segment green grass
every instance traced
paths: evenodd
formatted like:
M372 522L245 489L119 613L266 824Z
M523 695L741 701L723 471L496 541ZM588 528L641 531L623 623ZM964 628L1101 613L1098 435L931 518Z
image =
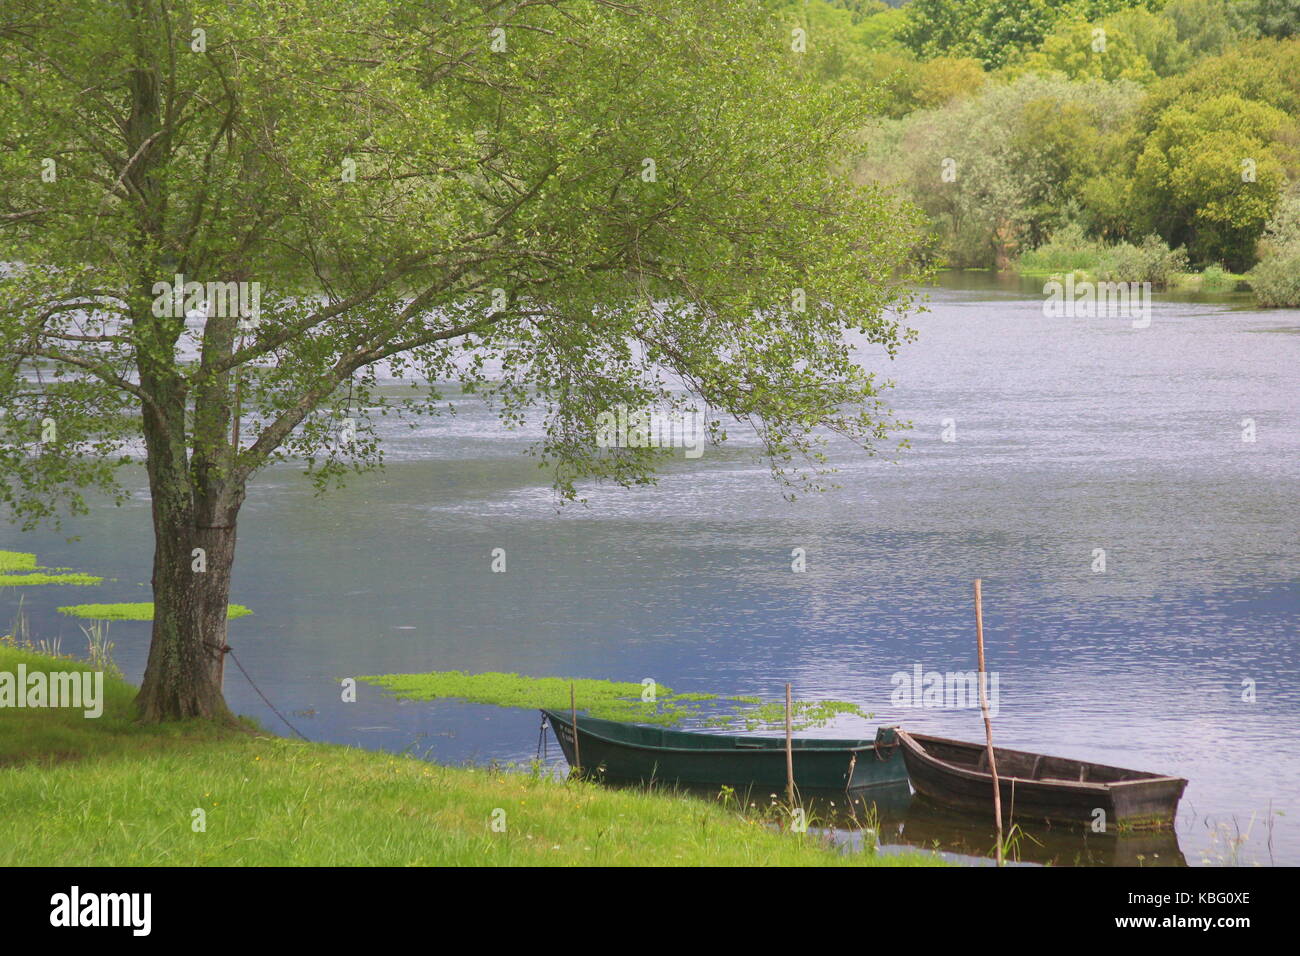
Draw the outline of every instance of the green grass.
M537 678L502 672L469 673L458 671L428 672L362 676L358 679L379 686L397 698L412 700L450 699L513 708L569 711L571 686L580 712L599 718L674 726L691 719L712 727L742 727L749 730L784 725L784 702L763 702L754 697L726 697L709 693L678 693L663 685L655 684L654 701L642 701L643 684L596 679L552 677ZM792 706L794 727L799 730L822 726L841 714L870 718L858 705L843 701L795 701Z
M152 602L127 603L85 604L58 607L58 612L65 615L87 619L104 620L153 621L154 607ZM228 607L228 620L251 615L252 611L246 607L231 603Z
M561 782L521 772L443 767L407 757L272 737L252 729L226 730L199 721L160 726L137 725L131 713L134 688L106 675L104 717L87 721L78 711L2 709L0 717L0 865L191 866L304 865L938 865L932 855L843 855L823 846L815 836L784 833L709 801L669 794L605 789L589 782ZM46 657L0 642L0 670L13 670L19 663L59 670L86 668L84 663ZM506 832L492 831L493 813L505 811ZM195 809L205 813L205 831L194 832Z
M0 769L27 763L50 765L69 759L134 752L142 753L185 740L218 740L225 734L204 722L182 723L144 727L136 723L133 707L136 689L106 673L104 684L104 710L101 717L91 720L84 718L80 709L46 709L0 708ZM91 669L88 663L69 657L54 657L8 643L0 637L0 670L15 673L18 665L25 664L29 673L35 669L63 671ZM0 776L0 792L5 791L4 777Z

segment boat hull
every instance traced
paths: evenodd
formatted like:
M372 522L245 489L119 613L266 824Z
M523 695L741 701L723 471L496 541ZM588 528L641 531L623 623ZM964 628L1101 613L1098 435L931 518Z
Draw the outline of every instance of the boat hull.
M569 765L575 767L580 756L582 771L615 782L678 785L685 787L731 787L739 790L784 795L787 780L784 741L780 738L742 737L681 732L578 717L578 756L574 751L574 732L570 716L544 710ZM891 728L881 728L875 740L795 740L792 755L795 784L800 791L853 791L907 780L907 773Z
M1057 824L1124 829L1143 829L1171 827L1187 780L995 747L1003 820L1034 820ZM992 776L981 768L963 764L971 752L983 749L980 745L897 732L912 788L932 803L987 815L992 809ZM1059 779L1050 775L1068 773L1085 779Z

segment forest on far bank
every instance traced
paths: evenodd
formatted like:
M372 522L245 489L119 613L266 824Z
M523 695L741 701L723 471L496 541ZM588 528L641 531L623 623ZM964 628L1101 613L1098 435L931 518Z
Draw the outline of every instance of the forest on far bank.
M1207 285L1231 288L1243 273L1264 305L1300 305L1300 3L1284 0L914 0L897 7L874 0L797 0L787 4L790 16L806 30L811 67L849 96L869 96L879 119L864 131L854 173L859 181L894 183L926 213L935 235L922 254L950 267L1015 269L1024 272L1085 271L1118 281L1153 281L1158 287L1193 269Z

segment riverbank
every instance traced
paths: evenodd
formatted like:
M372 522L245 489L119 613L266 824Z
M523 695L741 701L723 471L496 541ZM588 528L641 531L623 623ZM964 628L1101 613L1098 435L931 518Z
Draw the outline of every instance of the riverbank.
M1211 268L1200 272L1178 272L1170 274L1160 291L1171 292L1253 292L1249 274L1228 272ZM1040 279L1044 281L1063 280L1066 275L1074 275L1076 282L1119 281L1110 279L1107 273L1099 268L1056 269L1049 267L1030 268L1022 267L1008 270L1007 274L1026 279Z
M1060 279L1072 274L1076 281L1123 283L1147 283L1156 290L1179 292L1255 292L1255 274L1231 272L1219 263L1193 269L1187 253L1183 248L1172 249L1156 236L1149 236L1138 244L1123 242L1111 244L1087 238L1078 226L1069 226L1056 233L1047 243L1026 251L1010 263L1010 271L1024 278Z
M0 708L0 865L74 866L453 865L937 865L930 855L843 854L822 845L815 835L786 834L707 801L667 794L607 790L591 783L565 782L508 770L445 767L409 757L274 737L251 725L232 731L198 721L155 727L136 725L132 710L135 688L106 675L102 716L91 720L74 708ZM87 664L0 643L0 671L88 671Z

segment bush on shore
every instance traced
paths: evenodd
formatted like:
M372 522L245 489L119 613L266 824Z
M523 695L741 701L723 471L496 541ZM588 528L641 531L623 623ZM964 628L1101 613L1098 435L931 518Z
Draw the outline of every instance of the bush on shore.
M1136 245L1126 242L1110 245L1088 237L1078 224L1069 224L1056 232L1048 242L1023 254L1016 263L1019 272L1033 274L1083 272L1103 282L1150 282L1154 288L1163 288L1169 285L1177 275L1187 271L1188 261L1185 250L1171 248L1156 235L1148 236Z
M1150 282L1153 288L1166 288L1176 276L1187 271L1189 267L1187 253L1181 248L1171 250L1165 242L1155 235L1149 235L1138 245L1122 242L1109 248L1097 275L1100 280L1112 282Z
M1247 276L1260 304L1266 307L1300 307L1300 242L1284 247L1255 266Z

